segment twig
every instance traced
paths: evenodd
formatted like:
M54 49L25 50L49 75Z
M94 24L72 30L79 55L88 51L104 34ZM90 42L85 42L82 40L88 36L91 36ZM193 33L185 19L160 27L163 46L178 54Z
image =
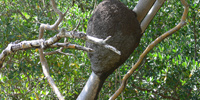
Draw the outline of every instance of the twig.
M73 31L76 31L80 25L81 20L79 20L79 22L77 26L75 27Z
M195 27L196 19L195 21L196 17L196 14L194 14L193 19L194 20L193 24L194 22L193 27L193 31L194 35L195 45L194 57L195 61L199 60L197 58L197 43L196 32Z
M80 45L72 44L66 43L68 44L64 43L56 43L50 46L51 47L63 47L59 49L51 52L44 53L44 55L50 55L54 54L59 53L69 56L73 56L73 54L66 53L62 52L62 49L67 48L68 49L69 48L74 49L81 50L89 52L93 52L94 50L93 49L81 46Z
M45 52L44 51L44 55L48 55L57 54L58 53L63 54L67 56L74 56L74 55L69 53L65 53L59 50L55 50L57 51Z

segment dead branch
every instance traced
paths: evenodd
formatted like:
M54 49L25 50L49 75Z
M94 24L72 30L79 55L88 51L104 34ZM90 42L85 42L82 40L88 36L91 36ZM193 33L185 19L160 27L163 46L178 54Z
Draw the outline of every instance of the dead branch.
M66 43L56 43L54 44L49 46L52 48L58 47L62 47L66 49L73 49L82 50L88 52L94 52L94 50L90 48L82 46L76 44Z
M75 56L73 54L67 53L62 52L60 49L57 50L49 52L44 52L45 57L46 55L50 55L57 54L59 53L67 56Z
M49 73L49 69L47 61L45 58L44 54L43 53L43 46L44 48L43 43L40 50L39 48L40 60L42 66L43 72L48 81L55 93L59 99L60 100L64 100L64 98L60 92L58 88L55 84L54 80L52 78ZM50 0L52 6L54 10L58 15L59 13L59 18L57 20L53 25L43 24L40 25L39 34L39 38L40 40L43 36L45 28L47 30L53 30L58 28L58 26L63 19L65 15L68 10L63 14L63 13L56 8L56 5L54 0Z
M49 83L57 96L60 100L64 100L64 98L60 92L53 79L50 75L49 72L49 67L47 62L45 58L45 54L50 54L59 53L67 55L69 54L62 52L62 49L65 48L72 48L76 49L81 50L92 52L93 50L89 48L84 47L77 45L66 43L55 43L57 42L62 38L67 38L65 37L73 38L77 38L81 39L101 45L115 52L120 55L120 51L119 51L114 47L107 44L106 45L106 41L110 38L111 38L110 36L105 39L101 39L86 35L85 33L81 32L77 32L76 29L77 29L79 25L72 31L65 31L65 29L61 29L59 32L59 33L47 40L43 39L42 40L43 36L45 30L57 30L59 25L68 11L69 9L64 13L63 13L56 8L56 5L54 0L50 0L52 6L54 11L59 15L59 17L53 25L45 24L42 23L40 26L39 33L39 39L37 40L24 41L20 42L10 43L6 49L4 49L0 55L0 66L2 66L6 56L16 51L21 50L35 48L40 48L39 51L40 61L42 66L43 72ZM46 53L44 54L43 49L47 48L51 48L49 47L63 47L58 50L48 53Z
M90 48L84 47L79 45L67 43L55 43L57 42L62 38L66 38L66 37L82 39L86 41L87 41L100 45L105 46L103 47L108 48L117 53L120 54L120 51L119 51L113 47L107 44L106 45L106 41L111 37L109 37L105 39L101 39L94 37L88 35L83 32L73 31L65 31L65 29L61 29L61 31L59 33L52 37L47 40L42 39L26 41L18 42L20 41L13 42L8 45L6 49L4 49L0 55L0 65L2 66L3 63L7 55L12 54L12 53L20 50L24 50L34 48L40 48L44 49L48 48L63 47L67 49L70 48L81 50L89 52L93 52L94 51Z
M138 60L135 65L131 68L123 78L122 83L121 85L115 93L111 96L109 100L113 100L117 98L119 95L124 89L126 85L127 81L127 80L133 73L141 63L144 58L153 48L154 47L160 42L165 39L165 38L169 36L177 31L187 23L185 22L188 12L189 6L185 0L181 0L181 1L184 6L184 10L180 23L176 26L159 37L155 40L149 45L148 46L145 50L140 56Z
M81 46L79 45L67 43L56 43L50 46L51 47L55 48L56 47L63 47L59 49L54 51L49 52L45 52L44 55L48 55L57 54L58 53L63 54L67 56L75 56L73 54L65 53L61 51L65 48L66 49L71 48L69 49L73 49L82 50L88 52L93 52L94 50L90 48Z

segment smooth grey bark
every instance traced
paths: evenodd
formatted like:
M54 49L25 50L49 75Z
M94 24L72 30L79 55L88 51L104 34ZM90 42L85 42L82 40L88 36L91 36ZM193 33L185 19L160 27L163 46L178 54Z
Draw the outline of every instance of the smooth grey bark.
M93 71L89 78L87 82L82 91L78 97L77 100L96 100L98 96L98 94L97 94L100 90L105 80L104 78L104 80L99 78L99 76L97 76Z
M134 7L133 11L137 14L137 18L139 22L141 22L147 14L151 8L153 4L154 4L156 0L139 0L138 4Z
M93 52L88 53L89 59L90 57L92 71L93 71L90 77L78 98L78 100L96 100L99 92L105 80L114 70L120 66L127 60L130 55L139 44L141 36L142 36L139 22L138 22L136 13L126 7L124 4L117 0L104 0L104 1L100 3L94 11L94 12L88 23L87 32L88 35L104 39L108 37L108 36L112 36L111 37L106 43L110 45L115 47L117 50L121 51L121 55L116 54L116 53L101 46L88 42L86 42L86 46L93 49L95 51Z
M149 24L156 14L163 4L165 0L156 0L156 1L145 17L142 21L141 24L142 33L143 33Z
M158 11L162 5L165 1L166 0L139 0L138 4L137 4L133 10L137 15L137 17L138 21L141 23L142 34L144 32L147 27Z

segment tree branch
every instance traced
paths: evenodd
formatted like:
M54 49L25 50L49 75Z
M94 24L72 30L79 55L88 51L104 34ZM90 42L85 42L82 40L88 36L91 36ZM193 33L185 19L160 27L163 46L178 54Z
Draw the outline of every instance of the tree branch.
M127 80L133 73L141 63L144 58L153 48L154 47L160 42L165 39L165 38L169 36L177 31L187 23L185 22L188 12L189 6L185 0L181 0L181 1L184 6L184 10L180 23L176 26L162 35L160 36L149 45L148 46L145 50L140 56L138 60L135 65L131 68L123 78L122 83L118 90L111 96L109 100L113 100L117 98L119 95L124 89L126 85L127 81Z
M166 0L156 0L155 4L153 6L143 20L142 19L141 25L142 33L143 33L149 24L156 14L161 7L165 1Z
M156 0L139 0L138 4L137 4L133 10L135 13L136 11L138 21L141 22L149 11L152 6Z
M64 98L60 92L58 88L55 84L49 73L49 69L48 64L43 53L43 47L44 46L40 46L42 47L40 50L39 48L40 60L42 66L43 72L49 83L57 96L58 96L59 100L64 100ZM54 0L50 0L52 6L54 10L58 15L59 13L59 18L57 20L53 25L43 24L40 25L39 34L39 38L40 40L43 36L45 28L47 30L53 30L58 28L58 26L63 19L68 10L63 14L62 13L62 12L57 9L55 3L55 1ZM51 41L50 42L51 44Z
M57 42L62 38L66 38L66 37L82 39L86 41L87 41L100 45L104 46L104 47L109 49L119 54L120 54L120 51L119 51L114 47L107 44L106 45L106 41L111 37L106 38L105 40L90 36L82 32L72 31L66 31L63 29L61 29L61 31L59 33L52 37L47 40L42 39L26 41L18 42L20 41L10 43L7 47L8 48L4 49L0 55L0 65L2 66L3 63L7 55L8 56L10 54L19 50L22 50L34 48L44 48L42 49L50 48L61 47L68 48L72 48L89 52L93 52L94 51L90 48L85 47L74 44L66 43L55 43Z

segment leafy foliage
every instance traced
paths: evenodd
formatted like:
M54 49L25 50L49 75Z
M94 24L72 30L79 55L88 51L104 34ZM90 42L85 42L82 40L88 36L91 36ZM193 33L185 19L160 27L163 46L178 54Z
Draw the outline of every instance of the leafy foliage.
M199 36L200 28L198 19L200 16L200 5L199 0L187 0L190 5L190 9L186 26L156 46L146 57L141 66L129 80L126 88L123 93L123 96L120 96L119 99L159 99L200 99L200 73L200 58L199 60L200 52L200 40ZM6 66L0 69L0 96L1 100L8 99L56 99L56 96L53 92L43 74L42 71L39 60L39 54L37 49L32 49L17 52L13 55L10 55L7 59ZM1 31L0 39L2 43L0 45L1 51L11 42L18 40L32 40L38 38L38 31L40 23L46 23L53 24L58 17L52 9L48 1L43 2L43 0L24 0L23 2L20 0L2 0L0 3L1 14L0 12L0 33ZM122 67L121 67L108 77L100 94L99 97L103 99L108 99L117 89L123 76L137 60L139 56L147 46L149 44L160 35L176 25L179 21L183 12L183 8L180 1L172 0L168 0L159 11L143 35L140 45L134 52ZM90 63L86 52L68 49L64 52L72 53L76 56L52 55L46 56L47 59L50 66L50 73L61 92L67 99L75 99L81 91L91 72L90 67ZM73 30L80 20L81 24L78 30L86 32L88 19L91 17L92 11L101 0L57 0L57 6L63 12L70 8L63 22L59 27L60 28L64 27L68 30ZM137 3L137 1L131 0L120 0L132 10ZM81 45L84 45L85 41L74 39L70 39L67 41ZM46 31L45 36L46 39L56 34L56 31ZM51 51L56 49L49 49L45 51Z

